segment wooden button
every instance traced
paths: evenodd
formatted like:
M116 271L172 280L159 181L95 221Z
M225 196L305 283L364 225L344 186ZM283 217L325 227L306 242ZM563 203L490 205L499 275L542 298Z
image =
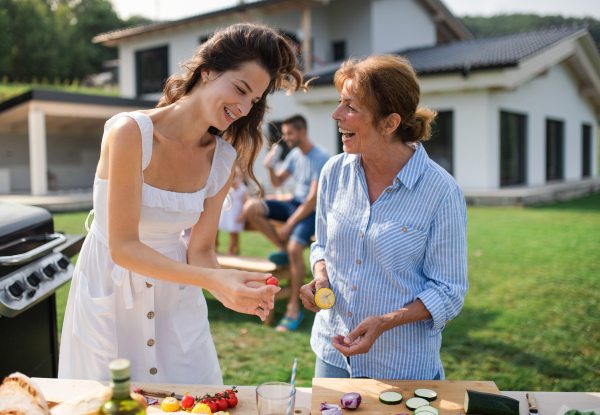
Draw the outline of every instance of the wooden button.
M402 230L403 232L407 232L407 228L405 227L403 227Z
M153 285L147 282L146 281L146 286L147 288L151 288Z
M149 339L147 343L148 346L153 346L155 343L156 342L152 339Z
M350 313L349 311L348 316L351 317L352 315L351 311Z
M400 181L397 177L395 180L396 183L399 183Z
M359 260L357 260L356 263L359 264L362 262Z
M358 235L361 237L365 236L364 235L362 232Z
M149 372L151 373L149 374L155 375L157 373L157 369L155 368L151 368Z
M356 291L355 290L358 288L356 286L352 286L352 290Z
M151 311L151 313L150 311L147 315L147 318L150 319L154 318L155 314L155 313Z
M386 191L388 194L391 193L391 189L387 189Z

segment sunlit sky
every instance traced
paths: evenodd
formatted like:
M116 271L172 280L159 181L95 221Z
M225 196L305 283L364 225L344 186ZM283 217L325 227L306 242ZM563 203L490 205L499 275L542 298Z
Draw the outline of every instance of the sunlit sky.
M600 0L442 0L447 7L457 16L474 15L486 16L503 13L534 13L542 15L559 14L568 17L581 17L590 16L600 20ZM156 20L175 20L233 6L239 3L239 0L111 0L117 12L121 18L126 19L132 15L141 15Z

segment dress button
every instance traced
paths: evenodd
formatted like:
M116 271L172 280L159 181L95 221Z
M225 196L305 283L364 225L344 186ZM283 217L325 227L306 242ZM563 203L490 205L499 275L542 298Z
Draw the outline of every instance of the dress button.
M351 311L350 313L349 311L348 316L351 317L352 315Z
M155 375L157 373L157 369L155 368L151 368L149 372L151 373L149 374Z
M362 262L360 260L356 260L356 263L359 264Z
M155 313L151 311L151 313L150 311L147 315L147 318L150 319L154 318L155 314Z
M388 194L391 193L391 189L387 189L386 191Z
M356 286L352 286L352 290L354 291L358 288Z
M147 341L147 345L149 346L153 346L155 343L156 342L152 339L150 339Z
M402 230L403 232L407 232L407 228L405 227L403 227Z
M365 236L364 235L362 232L358 235L361 237Z

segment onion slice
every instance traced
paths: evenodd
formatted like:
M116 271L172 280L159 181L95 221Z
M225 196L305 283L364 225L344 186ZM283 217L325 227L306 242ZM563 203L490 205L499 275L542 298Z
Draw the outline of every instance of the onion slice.
M342 396L340 402L341 400L341 405L346 409L355 409L359 407L362 399L360 394L355 392L351 392L353 393L348 393Z

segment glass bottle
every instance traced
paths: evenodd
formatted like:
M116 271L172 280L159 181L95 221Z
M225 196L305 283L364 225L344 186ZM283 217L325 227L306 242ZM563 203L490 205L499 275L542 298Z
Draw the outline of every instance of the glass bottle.
M118 359L113 361L108 365L111 372L111 386L113 389L113 394L111 399L104 403L97 414L142 415L146 414L144 407L130 396L130 362L126 359Z

